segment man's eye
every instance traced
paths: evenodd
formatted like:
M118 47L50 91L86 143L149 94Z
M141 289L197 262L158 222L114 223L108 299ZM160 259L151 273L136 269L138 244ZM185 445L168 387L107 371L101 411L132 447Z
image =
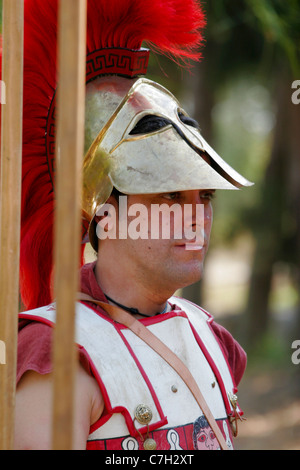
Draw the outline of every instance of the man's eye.
M215 192L209 191L208 192L202 193L200 195L202 199L205 199L210 201L214 199L215 197Z
M178 192L174 192L170 193L165 193L161 196L164 196L162 197L169 200L173 200L178 198L179 194Z

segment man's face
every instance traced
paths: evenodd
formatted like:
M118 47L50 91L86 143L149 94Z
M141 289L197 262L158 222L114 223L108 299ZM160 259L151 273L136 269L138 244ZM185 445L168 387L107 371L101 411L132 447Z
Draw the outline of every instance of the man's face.
M153 283L153 287L174 292L178 289L198 281L202 277L204 260L208 247L212 225L213 213L212 206L213 190L193 190L169 193L142 195L131 195L126 197L127 213L124 212L124 202L120 200L118 205L110 199L116 210L116 217L115 238L111 241L114 245L114 250L119 253L119 269L126 271L148 285ZM161 214L157 216L159 207Z

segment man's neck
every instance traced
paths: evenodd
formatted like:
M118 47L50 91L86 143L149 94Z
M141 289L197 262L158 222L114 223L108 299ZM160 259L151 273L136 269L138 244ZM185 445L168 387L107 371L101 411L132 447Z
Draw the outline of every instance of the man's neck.
M120 270L112 269L111 265L106 265L98 260L95 265L95 274L97 282L106 296L110 298L109 302L112 303L116 302L128 308L132 308L137 310L144 316L153 316L165 310L168 298L173 294L171 293L166 293L163 295L158 289L152 289L147 286L141 285L141 283L130 276L124 276ZM161 293L158 297L157 292Z

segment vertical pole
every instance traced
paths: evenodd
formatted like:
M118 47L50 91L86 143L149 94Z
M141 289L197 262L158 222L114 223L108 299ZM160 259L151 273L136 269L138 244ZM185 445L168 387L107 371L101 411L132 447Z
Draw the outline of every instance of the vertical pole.
M0 450L13 450L14 440L14 412L15 402L17 338L19 303L19 266L20 236L22 141L23 80L23 45L24 11L23 0L3 0L3 47L1 95L1 149L0 220L0 339L5 346L5 364L0 364ZM5 96L2 91L6 91Z
M75 301L78 290L80 255L81 215L80 203L82 183L82 176L81 172L84 147L85 76L86 40L86 0L60 0L58 42L59 68L56 156L56 203L55 226L55 288L57 307L57 318L54 339L54 392L53 415L53 448L57 450L61 449L68 450L72 449L73 438L72 434L74 413L73 407L76 364L76 353L74 344L75 322Z

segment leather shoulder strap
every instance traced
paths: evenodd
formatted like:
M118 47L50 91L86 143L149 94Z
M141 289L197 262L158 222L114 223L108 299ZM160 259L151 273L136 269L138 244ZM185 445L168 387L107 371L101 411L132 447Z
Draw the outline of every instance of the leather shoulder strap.
M167 346L140 322L127 312L116 306L100 301L94 299L86 294L80 293L78 296L78 300L92 302L98 305L115 321L127 327L140 338L157 353L175 370L185 383L190 390L206 418L218 441L222 450L228 450L226 442L219 427L216 422L195 380L189 370L177 355L172 352Z

